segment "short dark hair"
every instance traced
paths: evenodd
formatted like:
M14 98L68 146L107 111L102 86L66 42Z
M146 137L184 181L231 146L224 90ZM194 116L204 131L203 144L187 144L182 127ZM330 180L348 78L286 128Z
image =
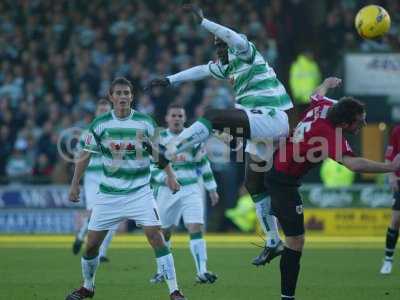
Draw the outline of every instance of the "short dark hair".
M129 80L124 77L118 77L113 80L109 89L109 94L112 95L114 88L117 85L125 85L129 86L132 95L134 92L134 88L132 84Z
M96 105L98 106L103 105L110 105L111 107L111 102L105 97L103 97L98 100Z
M356 120L356 116L365 113L365 109L364 104L357 100L352 97L342 97L339 101L330 108L327 115L327 119L332 122L334 126L336 126L343 123L347 124L351 124Z
M167 113L172 109L181 109L185 110L184 106L182 104L176 103L172 103L168 105L167 109Z

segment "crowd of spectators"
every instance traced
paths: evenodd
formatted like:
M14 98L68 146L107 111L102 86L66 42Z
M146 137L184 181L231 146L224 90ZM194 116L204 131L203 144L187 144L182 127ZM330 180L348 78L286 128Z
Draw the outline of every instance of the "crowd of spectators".
M100 1L61 0L57 1L26 0L0 1L0 178L25 181L30 178L42 178L44 182L66 183L71 165L60 158L56 145L64 128L83 127L92 119L97 99L106 95L111 81L115 76L124 76L131 80L136 88L134 109L153 115L161 126L164 121L165 108L172 101L182 103L187 109L190 119L200 116L207 105L223 108L233 105L232 92L228 84L211 80L190 84L168 91L155 89L152 93L145 93L139 88L154 77L169 74L194 65L206 63L214 58L213 37L192 22L191 18L179 8L178 1L162 0ZM362 43L353 27L354 12L367 1L344 0L340 1L263 0L202 1L206 16L247 35L276 70L279 77L287 84L289 66L301 50L312 51L323 73L332 72L345 51L396 50L399 44L399 37L380 42ZM398 1L382 1L394 18L398 18L399 6Z

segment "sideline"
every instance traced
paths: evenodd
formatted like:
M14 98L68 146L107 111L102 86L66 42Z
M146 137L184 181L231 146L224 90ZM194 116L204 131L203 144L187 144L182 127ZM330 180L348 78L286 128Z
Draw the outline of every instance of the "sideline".
M0 248L70 248L75 237L71 235L0 235ZM351 236L347 237L332 237L311 235L306 237L306 248L326 248L330 249L341 248L380 248L384 247L384 236L378 237L375 236L371 237L366 236L356 237ZM262 245L263 241L256 235L220 234L206 234L207 246L211 248L255 248L254 243ZM116 235L112 242L111 247L116 249L143 248L148 248L146 239L143 234L126 234ZM187 248L189 239L187 234L175 234L172 238L173 248Z

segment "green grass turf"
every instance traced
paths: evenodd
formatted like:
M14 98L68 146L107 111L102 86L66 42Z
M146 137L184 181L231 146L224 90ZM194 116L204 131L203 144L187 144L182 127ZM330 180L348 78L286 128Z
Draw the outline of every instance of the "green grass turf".
M400 299L400 267L397 263L391 276L382 276L378 273L382 257L382 249L318 249L310 248L305 251L301 264L302 265L297 292L297 299L352 300ZM259 250L247 247L226 249L211 247L209 251L209 268L221 277L215 285L199 285L194 283L194 265L188 249L179 248L173 251L180 285L189 300L225 300L280 299L279 258L266 267L256 268L249 263ZM71 255L69 247L49 249L2 247L0 243L0 300L28 300L33 299L44 300L65 299L66 293L80 285L81 273L79 257ZM169 299L166 286L162 284L154 286L149 284L149 279L153 274L155 269L154 258L152 250L144 248L131 249L111 248L108 253L112 263L100 265L96 278L96 300L142 299L149 300Z

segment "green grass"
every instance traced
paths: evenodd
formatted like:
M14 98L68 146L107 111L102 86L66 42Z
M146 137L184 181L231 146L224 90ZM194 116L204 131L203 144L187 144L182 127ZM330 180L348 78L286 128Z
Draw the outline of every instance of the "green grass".
M297 299L352 300L400 299L400 266L396 263L391 276L382 276L378 274L383 251L380 247L364 248L342 248L338 247L326 248L310 247L305 250L302 260L297 292ZM279 258L265 268L254 268L249 262L260 250L237 243L238 248L232 247L211 246L209 250L209 268L220 277L215 285L199 285L194 283L194 265L188 249L179 247L173 250L179 283L189 300L227 300L280 299ZM45 300L63 299L70 290L79 286L81 279L81 274L79 257L71 255L68 242L54 248L49 247L42 249L35 247L0 244L0 299L15 300L28 300L32 299ZM152 300L169 299L165 284L154 286L148 283L155 270L155 264L152 250L140 247L119 247L117 242L109 251L111 263L101 265L96 275L96 300L111 300L139 299Z

